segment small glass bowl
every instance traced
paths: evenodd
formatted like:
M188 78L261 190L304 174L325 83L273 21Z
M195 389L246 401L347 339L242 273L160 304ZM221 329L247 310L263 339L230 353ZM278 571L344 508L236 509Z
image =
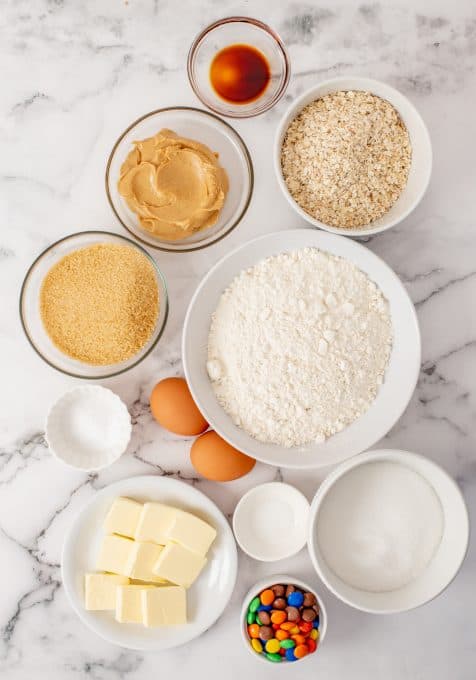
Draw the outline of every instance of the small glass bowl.
M248 17L234 16L217 21L210 25L196 37L189 51L187 64L188 76L193 90L202 103L217 114L237 118L244 118L258 115L268 110L280 100L286 90L290 76L290 60L286 49L279 35L267 25L257 20ZM271 79L263 94L255 100L247 103L235 104L222 99L214 89L210 80L210 67L215 55L223 49L234 44L246 44L258 49L265 57L271 70Z
M54 243L41 253L30 267L25 277L20 294L20 318L26 337L37 354L48 364L66 375L86 379L104 379L123 373L141 362L153 349L163 333L168 315L168 297L165 279L153 258L139 245L128 238L105 231L85 231L69 235ZM102 243L126 245L135 249L147 257L154 266L159 294L159 313L153 333L145 345L135 355L124 361L116 364L95 366L73 359L62 352L55 346L46 332L41 319L39 305L40 289L45 276L52 267L66 255L78 249Z
M144 244L157 249L169 252L187 252L201 249L220 240L232 231L239 223L247 211L251 199L254 182L253 166L249 152L242 138L230 125L210 112L191 107L168 107L151 112L134 121L121 135L114 145L107 163L105 181L107 198L115 215L124 228L133 236ZM132 148L132 142L153 136L164 128L172 130L181 136L201 142L218 154L218 159L228 175L229 187L225 202L216 224L179 241L169 241L158 237L144 229L140 224L136 214L132 212L118 190L118 183L121 167Z

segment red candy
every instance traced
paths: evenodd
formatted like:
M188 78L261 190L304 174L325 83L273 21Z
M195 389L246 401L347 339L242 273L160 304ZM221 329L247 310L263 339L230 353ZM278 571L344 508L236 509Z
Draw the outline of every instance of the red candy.
M317 648L317 644L316 641L311 638L309 638L306 642L308 648L310 653L311 653L315 652Z
M298 624L298 626L301 632L305 633L309 633L313 628L313 626L312 622L309 622L303 621Z

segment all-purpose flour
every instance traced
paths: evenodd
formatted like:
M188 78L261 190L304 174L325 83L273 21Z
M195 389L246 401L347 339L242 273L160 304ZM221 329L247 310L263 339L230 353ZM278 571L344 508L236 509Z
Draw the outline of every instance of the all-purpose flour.
M348 471L329 490L323 501L317 517L317 542L324 560L336 575L349 585L362 590L374 592L392 591L403 587L421 574L434 555L443 534L443 511L436 493L427 481L416 472L406 466L390 462L370 462Z
M387 302L378 288L364 273L347 260L312 247L267 258L239 274L223 293L213 316L209 335L207 369L219 402L236 424L260 441L293 447L314 441L321 442L350 424L369 408L382 382L391 351L392 337L391 321Z

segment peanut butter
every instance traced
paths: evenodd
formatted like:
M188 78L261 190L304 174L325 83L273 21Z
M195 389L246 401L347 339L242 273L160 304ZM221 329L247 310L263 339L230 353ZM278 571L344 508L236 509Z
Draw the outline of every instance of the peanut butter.
M142 227L149 232L165 240L175 241L184 239L196 232L214 225L217 221L228 190L228 179L225 171L218 162L218 156L206 146L197 141L181 137L171 130L163 129L154 136L134 143L134 147L121 167L118 189L132 211L137 215Z

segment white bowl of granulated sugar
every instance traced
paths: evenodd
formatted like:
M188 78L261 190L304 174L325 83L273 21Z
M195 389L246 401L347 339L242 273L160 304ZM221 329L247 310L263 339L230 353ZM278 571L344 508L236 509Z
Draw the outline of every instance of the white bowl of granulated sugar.
M469 519L463 496L453 479L440 467L421 455L399 450L377 450L362 454L338 466L319 487L311 506L308 546L312 562L319 576L333 593L350 606L373 614L389 614L410 610L432 600L448 586L458 573L467 551L469 536Z
M383 82L363 77L339 77L318 83L295 99L281 120L275 137L274 163L277 179L284 196L296 212L313 226L335 233L350 236L363 236L378 233L398 224L416 208L428 187L432 168L432 149L428 130L418 111L402 93Z

